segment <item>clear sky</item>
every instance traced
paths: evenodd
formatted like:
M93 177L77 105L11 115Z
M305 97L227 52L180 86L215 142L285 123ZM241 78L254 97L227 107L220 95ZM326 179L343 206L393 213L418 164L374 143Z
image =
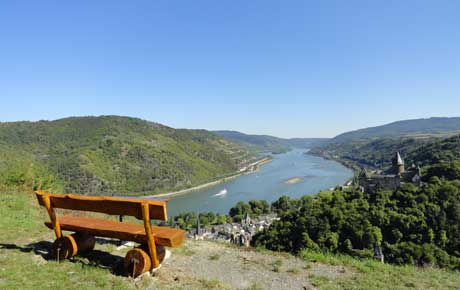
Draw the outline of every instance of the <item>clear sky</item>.
M318 1L221 0L109 1L96 0L82 1L15 0L0 2L0 121L55 119L69 116L114 114L138 117L180 128L230 129L251 133L269 134L285 137L327 137L349 130L392 122L396 120L436 116L460 116L460 1L367 1Z

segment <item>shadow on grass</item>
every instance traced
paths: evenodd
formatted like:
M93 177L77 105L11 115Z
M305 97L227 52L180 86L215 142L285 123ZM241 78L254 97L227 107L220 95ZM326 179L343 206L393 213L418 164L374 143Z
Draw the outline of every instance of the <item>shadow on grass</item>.
M123 257L99 250L93 250L86 253L78 255L66 260L70 262L81 264L82 267L93 267L107 269L115 275L122 276L126 276L123 267ZM3 249L15 251L19 251L23 253L33 253L42 257L48 261L58 261L51 255L51 250L52 242L46 241L41 241L32 243L22 246L9 243L0 243L0 249ZM103 243L109 243L104 239Z

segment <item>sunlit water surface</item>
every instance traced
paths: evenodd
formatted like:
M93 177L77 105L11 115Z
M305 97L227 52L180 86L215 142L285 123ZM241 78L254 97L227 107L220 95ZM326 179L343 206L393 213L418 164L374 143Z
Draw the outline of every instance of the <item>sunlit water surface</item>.
M284 195L296 198L304 195L317 193L321 190L330 188L344 183L354 175L352 171L337 162L306 154L304 150L296 149L286 153L273 156L273 161L262 166L259 171L251 174L242 176L227 182L205 189L171 197L168 203L168 215L172 216L182 212L207 212L212 211L218 213L228 213L229 209L239 201L247 201L255 199L263 199L271 202ZM286 182L287 180L298 177L297 182L290 183Z

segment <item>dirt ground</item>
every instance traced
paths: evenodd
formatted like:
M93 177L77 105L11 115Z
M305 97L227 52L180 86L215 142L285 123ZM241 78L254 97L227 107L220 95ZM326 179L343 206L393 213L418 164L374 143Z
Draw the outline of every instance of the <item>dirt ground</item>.
M312 275L328 278L333 278L339 275L347 275L346 269L341 266L326 265L315 263L314 267L299 259L287 254L261 253L251 249L237 248L224 244L205 241L187 241L183 247L172 251L171 257L164 262L161 269L152 274L152 289L190 289L199 289L203 288L216 289L315 289L308 277Z

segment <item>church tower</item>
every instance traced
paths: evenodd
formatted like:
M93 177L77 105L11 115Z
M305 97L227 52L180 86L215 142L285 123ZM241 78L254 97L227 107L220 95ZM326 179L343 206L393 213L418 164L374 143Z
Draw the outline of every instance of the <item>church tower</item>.
M201 235L202 231L201 230L201 225L200 221L199 214L197 214L197 221L196 230L196 234L197 236Z
M399 153L400 152L396 152L396 153L393 159L392 158L393 172L395 174L401 174L405 172L404 161L401 157Z

